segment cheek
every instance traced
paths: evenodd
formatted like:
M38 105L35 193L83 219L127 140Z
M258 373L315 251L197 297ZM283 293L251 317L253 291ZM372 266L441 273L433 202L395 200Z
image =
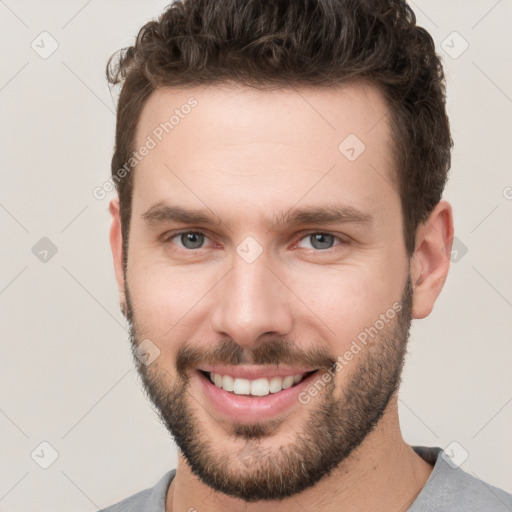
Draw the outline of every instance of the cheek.
M195 310L216 281L213 279L209 280L205 272L192 272L182 267L158 264L138 263L134 261L129 267L129 273L128 278L135 316L139 328L149 337L153 336L157 339L168 339L176 337L180 332L187 335L184 331L193 320Z
M303 290L298 295L308 307L308 318L331 339L332 350L337 354L343 353L357 336L366 328L373 326L381 314L385 314L401 296L401 290L399 279L393 280L389 275L384 279L379 279L375 270L360 266L347 266L336 270L323 268L308 275L303 274L294 281L294 289ZM326 330L325 324L330 328Z

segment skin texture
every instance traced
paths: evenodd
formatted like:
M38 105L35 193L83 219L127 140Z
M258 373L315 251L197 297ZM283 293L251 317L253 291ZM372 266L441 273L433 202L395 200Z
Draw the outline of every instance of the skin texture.
M386 105L378 90L368 84L352 83L334 88L263 91L232 84L155 91L145 105L138 126L135 146L139 148L156 127L193 96L198 105L176 125L136 167L126 273L124 269L118 200L111 201L112 224L110 237L121 304L132 325L132 344L149 338L161 353L151 365L138 367L150 396L163 412L162 417L180 445L178 470L167 496L167 511L197 510L272 511L319 510L399 510L413 501L433 469L412 451L400 434L395 390L411 319L429 315L447 277L453 229L451 206L442 200L417 232L415 253L409 259L403 242L401 206L394 179ZM209 403L193 375L196 360L230 362L235 352L247 362L306 362L306 353L322 364L345 353L360 333L371 326L397 302L403 309L307 406L299 404L267 424L251 420L225 421ZM327 205L350 206L372 216L372 222L286 225L271 230L269 223L279 211ZM168 222L149 225L141 216L157 204L165 203L203 210L222 222L209 226ZM251 481L265 485L264 475L271 461L273 474L286 475L291 496L268 486L270 501L261 501L262 487L243 490ZM309 433L311 481L301 480L292 466L304 455L299 440ZM352 162L337 147L350 134L356 134L366 149ZM240 256L236 248L250 235L263 252L250 264ZM200 249L186 249L180 237L168 238L184 230L206 234ZM329 452L333 469L324 475L313 463ZM310 239L313 233L332 233L320 250ZM249 446L254 456L249 467L236 455ZM358 435L350 436L343 426L347 418ZM333 422L325 432L311 427L325 424L322 418ZM194 427L195 449L184 433ZM393 395L375 397L375 389L385 389ZM283 349L272 355L265 349L274 344ZM214 351L224 343L230 348L222 353ZM322 444L330 431L329 444L322 452ZM171 412L179 404L179 416ZM379 422L372 430L371 419Z

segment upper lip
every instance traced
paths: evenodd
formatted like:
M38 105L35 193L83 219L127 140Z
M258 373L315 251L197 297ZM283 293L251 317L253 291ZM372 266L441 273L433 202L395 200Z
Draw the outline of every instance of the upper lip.
M235 366L219 365L212 366L206 365L197 369L206 372L219 374L223 376L229 375L235 378L242 378L250 380L254 380L260 378L284 377L311 372L316 370L316 368L305 369L303 368L292 368L283 366L275 367L270 366L242 365Z

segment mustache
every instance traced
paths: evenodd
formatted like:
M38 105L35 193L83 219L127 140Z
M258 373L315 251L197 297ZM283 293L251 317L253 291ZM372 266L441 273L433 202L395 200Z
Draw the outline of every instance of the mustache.
M176 359L176 367L179 374L184 378L188 371L195 369L201 364L216 365L247 365L251 364L258 365L285 365L303 367L328 368L335 364L336 360L325 347L299 350L297 344L289 340L270 340L263 342L249 352L231 339L223 339L217 345L204 348L185 343L179 348Z

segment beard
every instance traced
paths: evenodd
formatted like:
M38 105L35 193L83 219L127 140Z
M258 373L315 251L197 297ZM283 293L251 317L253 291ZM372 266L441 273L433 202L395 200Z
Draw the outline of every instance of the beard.
M225 453L219 450L220 442L210 437L208 421L216 421L205 412L206 421L201 419L194 408L201 408L199 398L193 396L190 390L190 373L196 371L200 363L233 365L244 364L274 365L283 364L319 368L317 375L319 381L323 372L335 367L336 359L324 348L297 351L297 345L281 339L273 339L258 345L249 353L231 339L224 340L212 348L203 349L184 343L178 349L173 373L159 364L162 358L147 366L139 362L135 351L142 341L127 284L125 290L126 302L122 308L130 327L130 339L135 361L147 395L155 407L163 423L172 436L191 470L203 483L216 491L249 502L265 500L278 500L292 496L312 486L338 468L372 431L382 417L391 398L398 391L411 324L413 288L409 277L403 291L400 310L371 340L350 363L343 383L336 383L337 378L331 378L320 392L306 406L299 402L286 418L253 423L231 422L226 430L227 440L238 446L241 440L245 441L245 447ZM291 425L302 427L286 436L292 441L276 449L264 449L261 445L286 421ZM298 414L306 409L303 419Z

